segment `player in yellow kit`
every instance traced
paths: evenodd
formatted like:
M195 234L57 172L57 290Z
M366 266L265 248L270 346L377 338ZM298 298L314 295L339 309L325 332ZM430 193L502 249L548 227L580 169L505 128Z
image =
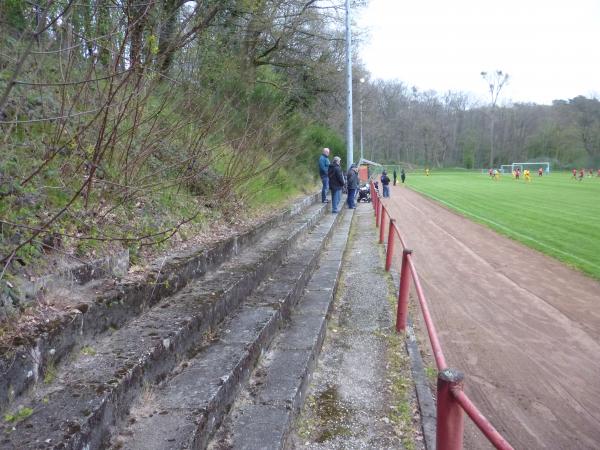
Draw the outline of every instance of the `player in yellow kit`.
M525 169L523 173L526 182L531 182L530 172L529 169Z

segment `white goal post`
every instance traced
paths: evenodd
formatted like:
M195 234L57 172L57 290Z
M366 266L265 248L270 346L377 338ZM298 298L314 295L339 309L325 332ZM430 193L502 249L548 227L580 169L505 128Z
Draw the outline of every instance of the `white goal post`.
M513 163L509 166L511 167L509 174L518 167L521 169L521 173L525 169L529 169L532 174L536 173L541 167L546 175L550 174L550 162L527 162L523 163ZM505 167L506 165L501 166Z
M513 170L513 168L511 164L500 165L500 172L504 174L511 174Z

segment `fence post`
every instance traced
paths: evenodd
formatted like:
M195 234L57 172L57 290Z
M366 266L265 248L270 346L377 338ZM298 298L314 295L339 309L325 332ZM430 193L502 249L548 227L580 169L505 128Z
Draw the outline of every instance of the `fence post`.
M396 327L396 332L404 332L406 328L408 312L408 302L410 282L410 270L408 260L409 255L412 254L412 250L408 249L404 249L403 251L398 300L397 310Z
M376 200L375 190L372 183L370 184L371 194L371 202L374 209L374 213L376 214L377 199Z
M376 196L377 200L375 207L376 225L376 227L379 227L380 217L381 214L380 209L381 200Z
M380 221L380 230L379 243L382 244L384 243L385 233L385 228L384 223L386 212L389 218L389 214L386 209L382 206L381 210Z
M464 414L460 405L454 397L452 390L457 389L462 390L464 375L459 371L447 368L438 373L437 386L437 417L436 448L439 450L462 450L463 446L464 422Z
M395 241L394 242L395 234L394 229L395 219L390 218L389 224L388 235L388 240L386 254L385 271L389 271L391 267L394 249L394 245Z

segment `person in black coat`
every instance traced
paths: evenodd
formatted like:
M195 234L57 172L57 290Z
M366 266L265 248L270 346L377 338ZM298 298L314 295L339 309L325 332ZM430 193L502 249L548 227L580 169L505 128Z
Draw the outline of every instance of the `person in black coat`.
M386 171L383 171L382 174L381 178L381 182L383 187L383 197L385 198L390 196L389 191L390 178L387 175Z
M344 176L340 164L342 159L338 156L335 156L331 164L328 169L329 186L332 193L332 213L339 213L339 204L341 197L342 190L345 184Z
M349 209L354 209L356 206L355 200L357 191L359 187L358 170L356 164L352 164L350 169L348 170L347 177L347 187L348 191L347 198L347 204Z

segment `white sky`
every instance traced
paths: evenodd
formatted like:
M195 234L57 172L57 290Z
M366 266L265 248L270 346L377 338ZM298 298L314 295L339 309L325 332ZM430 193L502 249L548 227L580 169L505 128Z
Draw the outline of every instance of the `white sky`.
M479 72L500 69L510 75L510 82L503 88L500 103L510 100L517 102L551 103L552 99L568 99L580 95L592 96L600 94L600 0L411 0L370 0L369 8L356 12L355 22L368 32L359 54L373 78L396 79L423 90L435 90L442 93L448 90L468 92L483 100L487 100L487 87Z

